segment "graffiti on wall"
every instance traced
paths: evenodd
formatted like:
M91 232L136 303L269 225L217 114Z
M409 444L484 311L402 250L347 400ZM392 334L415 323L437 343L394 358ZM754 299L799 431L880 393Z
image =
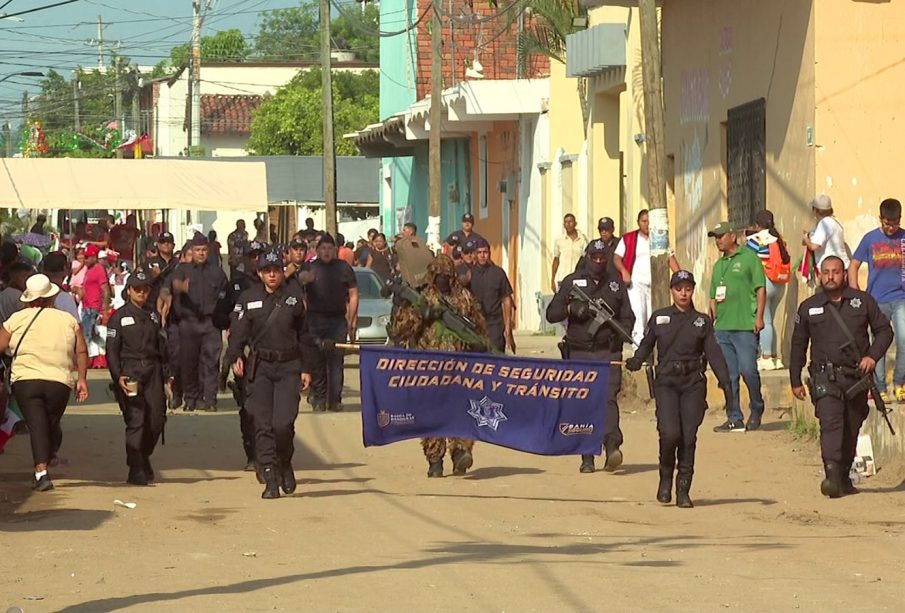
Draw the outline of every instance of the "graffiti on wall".
M733 76L732 62L731 57L734 47L734 28L726 26L720 30L719 51L719 55L721 59L719 70L719 80L718 84L721 97L725 100L730 94Z
M703 154L701 142L696 130L690 143L684 143L683 164L683 193L685 214L684 241L686 252L683 256L687 258L687 262L693 262L693 272L697 278L703 279L705 270L707 241L706 232L706 216L703 207Z
M710 84L710 76L706 68L700 68L683 72L681 76L682 87L681 92L680 123L684 124L709 121L710 112L710 102L709 98Z

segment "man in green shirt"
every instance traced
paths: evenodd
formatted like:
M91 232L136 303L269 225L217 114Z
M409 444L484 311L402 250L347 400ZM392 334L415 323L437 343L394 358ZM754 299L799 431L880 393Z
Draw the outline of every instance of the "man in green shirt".
M730 371L732 403L726 407L727 421L714 428L714 432L740 432L759 429L765 406L761 389L761 381L757 367L758 335L764 326L763 316L766 297L764 270L759 258L750 250L739 248L735 229L727 222L721 222L707 234L714 239L722 257L714 265L710 289L710 311L714 321L715 334ZM739 393L739 377L744 378L749 394L749 418L746 426L740 406Z

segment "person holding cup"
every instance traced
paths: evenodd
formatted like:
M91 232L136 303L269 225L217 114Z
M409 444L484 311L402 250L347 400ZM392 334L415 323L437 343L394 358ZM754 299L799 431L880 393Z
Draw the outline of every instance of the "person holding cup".
M129 471L127 482L136 485L148 485L155 477L149 459L163 430L166 419L166 401L164 389L167 350L158 315L147 301L154 281L145 271L140 270L129 276L125 290L126 305L115 312L108 323L106 344L108 365L116 397L121 409L125 423L126 458Z

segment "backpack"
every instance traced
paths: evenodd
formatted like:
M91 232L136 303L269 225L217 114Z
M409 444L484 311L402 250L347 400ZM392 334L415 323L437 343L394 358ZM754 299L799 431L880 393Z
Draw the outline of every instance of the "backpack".
M766 277L772 282L776 284L787 284L791 279L791 262L783 262L778 240L768 245L769 251L768 258L763 261Z

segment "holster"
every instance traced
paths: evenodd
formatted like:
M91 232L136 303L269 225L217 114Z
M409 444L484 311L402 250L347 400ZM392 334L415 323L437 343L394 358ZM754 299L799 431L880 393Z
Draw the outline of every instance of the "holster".
M257 352L252 351L248 356L246 361L245 374L246 381L253 382L255 377L259 361Z
M835 374L830 366L830 369L813 367L809 369L811 376L808 385L812 400L815 402L823 398L832 397L842 400L845 396L843 390L835 383Z
M654 366L649 364L645 368L645 374L647 382L648 387L649 395L651 399L655 399L654 387L654 383L656 378L656 370Z
M557 345L560 351L562 359L569 359L570 355L570 350L568 342L563 338Z

